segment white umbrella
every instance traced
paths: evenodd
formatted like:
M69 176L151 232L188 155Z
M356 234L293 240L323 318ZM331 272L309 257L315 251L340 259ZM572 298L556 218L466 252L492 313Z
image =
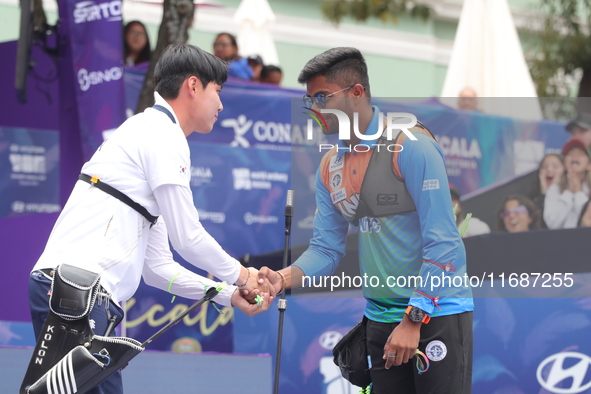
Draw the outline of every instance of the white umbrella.
M244 57L252 55L260 55L265 64L279 65L279 61L273 38L270 31L270 26L275 20L275 16L267 0L242 0L234 15L234 19L239 26L237 38L239 49L239 54Z
M441 97L458 97L460 91L466 87L472 88L479 97L493 97L506 98L527 97L536 98L537 94L525 59L509 7L506 0L464 0L463 7L458 26L451 58ZM479 100L480 109L487 113L531 120L542 119L541 109L537 99L519 100ZM449 105L456 106L454 102Z

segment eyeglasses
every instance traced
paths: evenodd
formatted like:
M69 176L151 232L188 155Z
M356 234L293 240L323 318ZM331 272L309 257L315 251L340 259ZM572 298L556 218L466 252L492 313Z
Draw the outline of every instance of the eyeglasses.
M144 37L148 35L145 32L141 31L129 30L127 34L128 34L132 36L139 37Z
M524 205L520 205L518 206L506 209L502 212L500 214L500 218L504 220L507 217L512 213L519 215L523 214L527 214L529 213L527 209Z
M336 94L350 89L356 85L351 85L351 86L324 96L324 93L317 93L312 97L307 94L303 96L303 100L304 104L307 108L311 108L315 101L318 107L323 109L326 105L326 98L332 96Z

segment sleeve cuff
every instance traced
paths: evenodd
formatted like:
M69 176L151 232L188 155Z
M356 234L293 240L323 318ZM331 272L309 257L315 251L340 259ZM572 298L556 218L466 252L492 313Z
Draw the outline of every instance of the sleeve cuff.
M237 287L232 285L230 285L223 289L222 289L216 297L214 297L213 301L221 305L229 307L232 307L231 300L233 294Z
M428 314L428 315L432 315L434 311L435 307L433 301L425 297L419 295L415 293L417 295L412 297L409 301L409 305L416 307L422 310Z

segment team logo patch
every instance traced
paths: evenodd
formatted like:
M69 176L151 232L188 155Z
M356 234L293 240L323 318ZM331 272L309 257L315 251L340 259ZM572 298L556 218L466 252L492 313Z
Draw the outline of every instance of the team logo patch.
M330 158L329 172L335 171L343 168L344 164L344 155L339 156L335 155Z
M342 181L342 173L341 171L337 171L331 175L330 184L332 188L332 190L336 190L341 187Z
M424 180L422 190L424 191L429 190L433 190L440 189L439 180L437 179L433 179L431 180Z
M445 344L439 340L435 340L427 344L425 352L426 356L432 361L441 361L446 357L447 353L447 348Z
M331 196L332 202L336 204L337 203L341 201L346 199L346 193L344 189L345 188L337 190L333 193L331 193Z
M377 198L377 202L378 206L389 206L398 205L398 195L396 194L378 194Z

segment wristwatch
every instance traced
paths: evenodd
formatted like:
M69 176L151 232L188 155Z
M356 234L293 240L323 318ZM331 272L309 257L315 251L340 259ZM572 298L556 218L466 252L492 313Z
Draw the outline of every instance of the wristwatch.
M412 306L409 305L406 310L405 312L408 316L411 321L415 323L422 323L427 324L430 320L430 316L428 315L422 310L416 307Z

